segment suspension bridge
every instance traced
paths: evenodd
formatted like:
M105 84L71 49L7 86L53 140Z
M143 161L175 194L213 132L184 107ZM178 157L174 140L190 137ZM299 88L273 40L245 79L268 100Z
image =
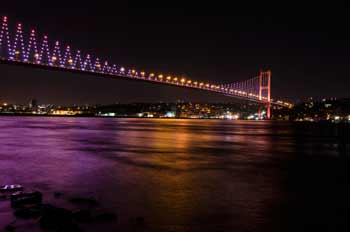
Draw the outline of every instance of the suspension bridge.
M243 81L238 81L233 83L225 84L212 83L175 76L158 73L147 73L141 70L130 69L110 63L107 60L102 62L98 57L95 57L88 53L84 54L78 49L73 50L69 45L64 46L58 41L53 41L52 44L47 35L38 36L36 30L32 29L24 33L23 26L20 22L13 29L9 28L8 18L3 15L0 32L0 63L25 65L34 67L74 72L88 73L113 78L125 78L156 83L176 86L214 92L227 96L255 102L259 103L266 106L266 115L269 120L272 113L270 111L271 105L275 105L283 107L292 107L290 103L272 99L271 94L271 70L260 71L258 75Z

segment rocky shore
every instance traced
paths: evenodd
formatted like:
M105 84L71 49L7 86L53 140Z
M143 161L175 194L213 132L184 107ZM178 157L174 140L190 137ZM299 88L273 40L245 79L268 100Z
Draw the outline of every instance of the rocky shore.
M53 192L51 197L58 200L58 202L64 202L73 207L63 207L57 204L53 204L45 201L45 197L42 192L35 190L28 190L19 185L5 185L0 188L0 211L2 220L0 231L12 232L25 231L49 231L66 232L85 231L87 227L93 226L104 225L110 223L118 223L118 215L111 210L104 208L97 199L91 196L74 196L61 192ZM141 228L145 227L144 217L136 217L130 220L130 227ZM17 188L8 188L5 186L17 186Z

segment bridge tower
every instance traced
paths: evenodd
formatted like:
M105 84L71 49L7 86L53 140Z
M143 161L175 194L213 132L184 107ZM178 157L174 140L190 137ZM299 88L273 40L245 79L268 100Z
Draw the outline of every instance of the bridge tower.
M259 76L259 100L262 101L266 101L266 105L267 119L270 119L271 117L271 70L266 70L268 71L260 71ZM259 112L259 116L260 118L260 114Z

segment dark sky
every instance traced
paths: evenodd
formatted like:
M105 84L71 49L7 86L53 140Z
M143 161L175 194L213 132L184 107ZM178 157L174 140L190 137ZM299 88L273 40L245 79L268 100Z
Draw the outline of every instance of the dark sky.
M274 3L266 1L239 3L235 1L167 1L156 2L144 1L13 1L0 2L0 15L7 15L12 26L17 22L23 22L25 29L33 27L48 35L50 39L64 41L73 47L95 54L114 63L148 71L160 72L187 76L199 80L206 80L219 83L228 83L249 78L255 76L261 68L272 68L272 94L274 98L297 100L310 96L319 97L349 97L350 74L350 19L349 8L344 1L332 1L311 3L295 1ZM213 94L131 81L109 80L92 76L40 70L24 67L0 65L0 100L21 103L28 102L30 98L35 97L42 103L70 104L75 103L102 103L144 101L173 101L178 99L197 101L212 101L231 100Z

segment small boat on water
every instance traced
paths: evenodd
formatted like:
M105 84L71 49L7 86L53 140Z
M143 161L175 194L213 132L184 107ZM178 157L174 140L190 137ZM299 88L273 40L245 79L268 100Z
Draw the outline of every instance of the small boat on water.
M14 185L4 185L0 186L0 192L6 192L19 191L23 190L23 186L16 184L12 184Z

